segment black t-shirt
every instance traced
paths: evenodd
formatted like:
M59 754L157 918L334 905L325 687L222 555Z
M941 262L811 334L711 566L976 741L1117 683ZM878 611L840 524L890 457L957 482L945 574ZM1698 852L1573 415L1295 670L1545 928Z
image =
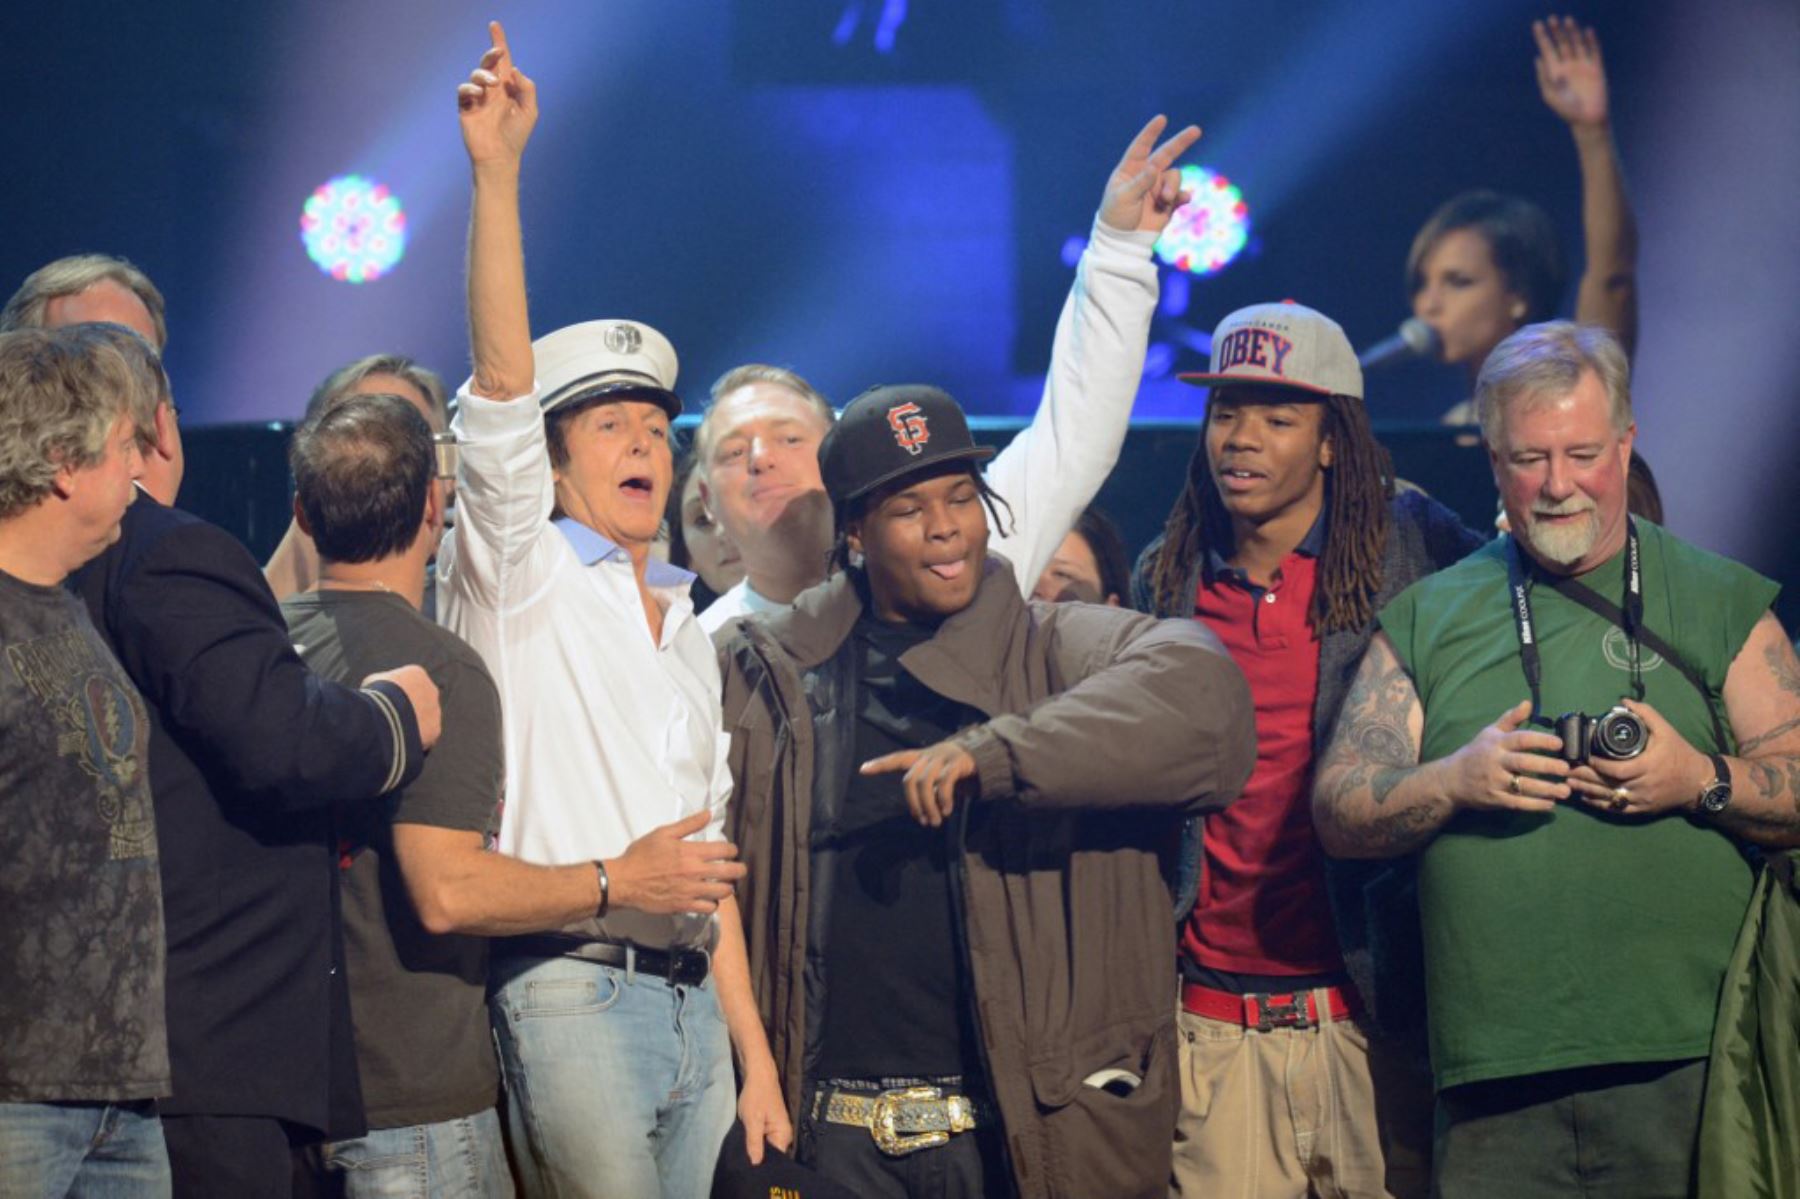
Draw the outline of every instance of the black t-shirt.
M392 824L409 823L487 834L496 818L503 778L498 692L475 651L451 633L427 621L401 597L380 592L329 590L295 595L281 605L290 630L307 663L323 677L353 685L369 674L412 662L423 666L439 688L443 732L417 780L398 793L374 802L339 805L335 814L343 871L342 913L358 1064L370 1128L383 1129L433 1123L474 1114L494 1105L499 1085L485 997L487 941L482 937L431 934L420 925L392 849Z
M148 717L137 692L94 628L81 602L62 588L31 585L0 571L0 1102L137 1100L169 1095L170 1076L164 1019L165 946L154 817L147 773Z
M932 830L917 823L907 810L900 772L864 776L853 769L836 826L815 830L814 850L828 850L830 899L825 958L826 998L817 1075L823 1079L972 1075L980 1068L949 862L953 822ZM854 763L859 764L888 753L931 746L980 718L978 712L933 693L900 666L900 655L932 635L931 629L885 623L865 615L852 636L859 674Z

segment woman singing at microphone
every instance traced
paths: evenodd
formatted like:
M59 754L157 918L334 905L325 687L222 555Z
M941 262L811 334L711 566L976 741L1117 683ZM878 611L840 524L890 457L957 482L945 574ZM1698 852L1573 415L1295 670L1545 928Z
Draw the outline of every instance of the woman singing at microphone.
M1443 204L1416 234L1405 266L1413 313L1436 333L1439 360L1466 368L1471 391L1476 374L1495 345L1522 325L1552 318L1566 286L1566 269L1550 217L1537 204L1523 198L1483 190L1463 193ZM1608 89L1597 35L1568 17L1533 22L1537 80L1545 104L1571 128L1580 167L1585 261L1574 312L1577 321L1604 326L1632 353L1637 330L1637 233L1609 120ZM1444 414L1445 424L1473 424L1473 404L1466 399Z

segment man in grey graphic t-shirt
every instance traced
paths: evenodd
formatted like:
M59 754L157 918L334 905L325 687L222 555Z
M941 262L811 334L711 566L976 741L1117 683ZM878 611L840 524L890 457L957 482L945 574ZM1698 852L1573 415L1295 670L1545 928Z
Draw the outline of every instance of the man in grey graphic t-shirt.
M129 405L138 390L157 387L160 369L147 345L117 326L84 326L53 332L34 330L0 335L0 729L0 979L0 1156L0 1195L62 1196L105 1180L145 1194L167 1193L168 1163L152 1101L170 1089L163 1000L164 942L155 831L146 773L147 720L142 701L62 580L115 539L143 460Z

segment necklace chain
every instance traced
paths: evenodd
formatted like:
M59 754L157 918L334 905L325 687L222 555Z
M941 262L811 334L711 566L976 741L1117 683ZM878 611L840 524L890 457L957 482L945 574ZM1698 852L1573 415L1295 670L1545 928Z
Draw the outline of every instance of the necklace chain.
M377 590L390 594L398 594L381 580L370 580L365 582L351 581L333 581L321 580L312 588L317 591L334 590L359 590L364 591Z

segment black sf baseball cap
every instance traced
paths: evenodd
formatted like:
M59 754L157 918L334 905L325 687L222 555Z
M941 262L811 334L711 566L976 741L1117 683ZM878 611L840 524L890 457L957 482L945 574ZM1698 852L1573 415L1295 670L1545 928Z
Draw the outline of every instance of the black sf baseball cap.
M953 398L940 389L926 385L877 385L851 400L819 446L821 474L827 494L835 505L844 505L906 475L958 461L981 462L993 457L994 449L974 444L964 412Z

